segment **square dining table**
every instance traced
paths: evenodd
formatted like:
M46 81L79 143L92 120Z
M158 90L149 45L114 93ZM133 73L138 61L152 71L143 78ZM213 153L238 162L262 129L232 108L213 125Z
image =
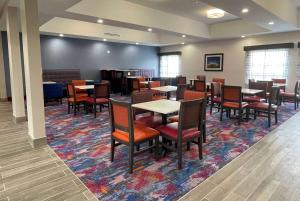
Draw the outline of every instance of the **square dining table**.
M167 85L169 86L164 86L151 88L151 90L160 91L158 92L166 93L167 95L167 99L170 99L171 93L172 92L177 91L177 86L173 86Z
M263 92L263 90L252 89L242 88L241 94L242 93L244 95L255 95L259 93Z
M134 104L133 103L132 107L149 111L159 113L163 116L162 117L163 124L166 124L168 115L179 111L180 107L180 103L179 101L175 101L164 99L160 100L140 103Z

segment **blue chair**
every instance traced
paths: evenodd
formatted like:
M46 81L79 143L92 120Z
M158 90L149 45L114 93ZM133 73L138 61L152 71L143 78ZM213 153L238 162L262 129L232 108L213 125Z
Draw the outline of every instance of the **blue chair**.
M62 99L64 96L63 90L64 86L63 84L56 83L54 84L43 84L44 98L44 102L46 103L50 100L55 100L62 104Z

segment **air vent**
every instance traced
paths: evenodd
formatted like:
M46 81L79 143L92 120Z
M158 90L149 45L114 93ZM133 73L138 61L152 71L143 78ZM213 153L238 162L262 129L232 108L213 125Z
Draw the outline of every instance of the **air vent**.
M119 34L111 33L104 33L104 35L107 35L113 37L120 37L120 35Z

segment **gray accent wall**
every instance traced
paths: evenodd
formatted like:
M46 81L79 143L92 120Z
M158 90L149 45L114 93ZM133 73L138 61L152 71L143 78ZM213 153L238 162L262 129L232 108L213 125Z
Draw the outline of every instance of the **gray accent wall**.
M64 38L53 36L41 35L41 45L42 65L43 69L80 69L82 79L99 80L99 69L127 69L131 68L154 69L157 75L158 72L159 58L157 54L159 50L157 47L153 47L138 45L98 41L94 40L82 39L63 37ZM7 44L7 36L6 32L2 32L2 38L5 70L6 76L8 96L10 96L10 89L9 68ZM109 54L106 52L110 51Z

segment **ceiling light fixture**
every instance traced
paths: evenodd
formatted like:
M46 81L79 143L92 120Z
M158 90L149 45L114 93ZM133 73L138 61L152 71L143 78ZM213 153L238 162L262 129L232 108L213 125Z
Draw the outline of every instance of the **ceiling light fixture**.
M186 43L183 42L180 44L184 45Z
M245 38L247 36L243 35L242 34L241 38Z
M248 13L249 11L249 9L248 8L244 8L243 10L242 8L242 13Z
M111 53L110 50L107 50L107 54L110 54Z
M98 19L97 22L98 23L103 23L103 20L102 19Z
M137 42L134 44L139 45L139 43Z
M62 34L59 34L60 37L64 37L64 34L60 33Z
M104 42L108 40L107 39L103 39Z
M148 32L152 32L152 28L148 28Z
M208 18L212 18L212 19L224 17L225 13L226 12L220 9L212 9L207 11L207 16Z
M267 24L272 25L274 25L274 23L275 22L271 21Z
M182 37L185 38L186 38L186 35L183 34Z

